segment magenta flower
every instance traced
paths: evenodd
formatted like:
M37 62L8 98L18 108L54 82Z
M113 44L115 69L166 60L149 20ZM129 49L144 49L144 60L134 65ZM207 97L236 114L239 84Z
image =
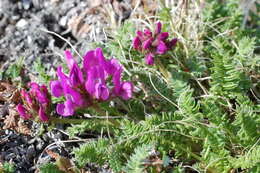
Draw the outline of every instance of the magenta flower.
M20 103L19 103L16 108L21 117L25 119L29 119L31 116L31 115L27 113L27 111L24 106Z
M137 31L132 43L133 44L133 48L145 54L145 60L146 64L151 65L155 64L154 63L154 59L156 55L161 55L165 54L175 46L177 42L177 38L171 39L173 40L168 40L169 34L168 32L162 32L162 26L161 22L157 22L156 25L154 33L152 33L149 29L145 29L142 33L142 31Z
M85 87L89 94L93 96L97 99L106 100L109 98L109 90L107 86L106 87L105 76L105 71L103 67L101 66L102 67L96 66L92 66L88 71L87 76L88 76L87 80L85 84Z
M156 49L156 53L159 54L165 54L167 52L168 48L164 42L162 41L160 41Z
M21 97L23 101L23 104L19 103L16 108L21 117L25 119L30 119L39 120L45 122L49 120L49 116L51 103L50 95L45 85L40 85L36 83L32 82L33 83L29 83L30 90L28 92L22 88L21 93Z
M152 53L148 53L145 57L145 60L146 64L151 65L155 64L154 63L154 55Z
M141 48L142 43L139 37L137 36L136 36L133 41L133 45L134 49L140 49L140 46Z
M161 33L161 30L162 26L161 22L157 22L156 28L155 29L155 33L156 35Z
M66 59L67 64L70 71L68 76L62 72L62 67L57 67L57 74L58 80L50 82L51 93L56 97L65 96L66 101L57 105L56 109L57 113L63 116L70 116L74 114L76 109L90 107L99 102L106 101L115 97L120 97L125 100L129 100L132 96L133 88L133 84L130 82L125 82L121 81L121 76L123 71L122 67L117 60L113 58L107 61L104 56L101 48L97 48L96 50L91 50L86 53L83 60L83 66L84 67L80 68L74 59L69 51L65 51ZM112 83L108 79L113 79ZM114 87L110 85L114 83Z

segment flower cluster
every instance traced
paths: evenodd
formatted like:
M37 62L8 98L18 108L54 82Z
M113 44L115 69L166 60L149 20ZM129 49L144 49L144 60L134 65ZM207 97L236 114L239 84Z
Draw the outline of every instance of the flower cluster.
M177 42L177 38L176 38L169 40L168 41L169 33L167 32L161 32L162 25L161 22L157 22L156 27L154 33L152 33L149 29L145 29L142 33L142 31L137 31L137 35L133 40L133 48L141 52L144 52L145 54L145 60L146 64L151 65L155 64L154 63L155 54L156 55L160 55L164 54L175 46Z
M69 69L69 74L64 74L61 65L57 69L57 74L58 80L51 81L50 86L52 95L56 97L65 96L66 101L57 105L56 109L57 113L63 116L69 116L73 115L76 109L89 107L93 105L98 102L106 101L114 97L118 96L125 100L131 99L133 90L133 84L130 82L120 80L123 71L122 67L117 60L113 58L109 60L106 60L100 47L95 50L91 50L86 53L83 60L83 66L81 69L69 51L65 51L67 65Z
M25 119L34 119L39 120L45 122L49 120L48 114L50 113L51 99L51 97L45 85L40 85L36 83L32 82L33 83L29 83L30 90L28 92L22 88L21 93L21 97L23 101L23 104L19 103L16 108L21 117Z

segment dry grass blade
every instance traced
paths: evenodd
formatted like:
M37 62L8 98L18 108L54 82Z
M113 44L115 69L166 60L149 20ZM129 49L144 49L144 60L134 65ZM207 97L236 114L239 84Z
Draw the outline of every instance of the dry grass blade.
M28 126L24 123L22 119L20 118L17 125L18 125L16 129L17 132L25 135L30 135L31 133L31 131Z
M3 129L15 129L17 127L19 116L17 112L9 108L8 111L9 113L10 114L5 117Z
M26 135L30 135L31 134L31 130L29 128L23 121L18 114L15 108L15 105L9 105L8 112L10 113L5 117L4 122L3 130L4 129L10 129L14 130L19 133Z
M65 157L60 156L59 154L54 152L50 150L46 150L46 152L50 157L55 159L56 160L56 164L60 170L65 172L68 173L75 173L77 172L73 170L75 166L74 165L71 160Z
M20 95L18 89L11 84L7 82L2 81L1 83L0 81L0 101L11 103L15 103L19 102L20 98Z

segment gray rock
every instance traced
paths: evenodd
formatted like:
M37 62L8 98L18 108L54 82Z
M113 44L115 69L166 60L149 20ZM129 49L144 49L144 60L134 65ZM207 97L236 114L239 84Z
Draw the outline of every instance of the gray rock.
M30 159L34 157L36 155L34 146L32 145L30 145L27 151L26 156L26 157Z
M28 23L25 19L21 19L16 23L16 27L19 28L25 28Z

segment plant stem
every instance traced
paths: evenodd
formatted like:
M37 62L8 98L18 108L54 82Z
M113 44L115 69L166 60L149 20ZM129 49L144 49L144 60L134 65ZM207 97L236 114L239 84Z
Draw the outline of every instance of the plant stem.
M165 78L167 83L169 83L169 82L171 78L171 76L167 69L166 69L159 58L157 60L158 67L160 71L163 75Z
M80 124L86 121L91 121L94 119L81 119L65 118L57 118L53 117L49 119L50 123L59 124ZM108 119L95 119L95 121L106 122L109 124L111 124L118 127L120 125L116 120L107 118Z
M48 120L52 123L59 124L79 124L85 121L87 121L90 119L79 119L65 118L57 118L53 117Z
M203 159L199 156L198 155L193 153L194 152L189 151L181 146L179 145L175 145L176 148L178 148L183 151L189 154L194 158L199 161L203 161Z

